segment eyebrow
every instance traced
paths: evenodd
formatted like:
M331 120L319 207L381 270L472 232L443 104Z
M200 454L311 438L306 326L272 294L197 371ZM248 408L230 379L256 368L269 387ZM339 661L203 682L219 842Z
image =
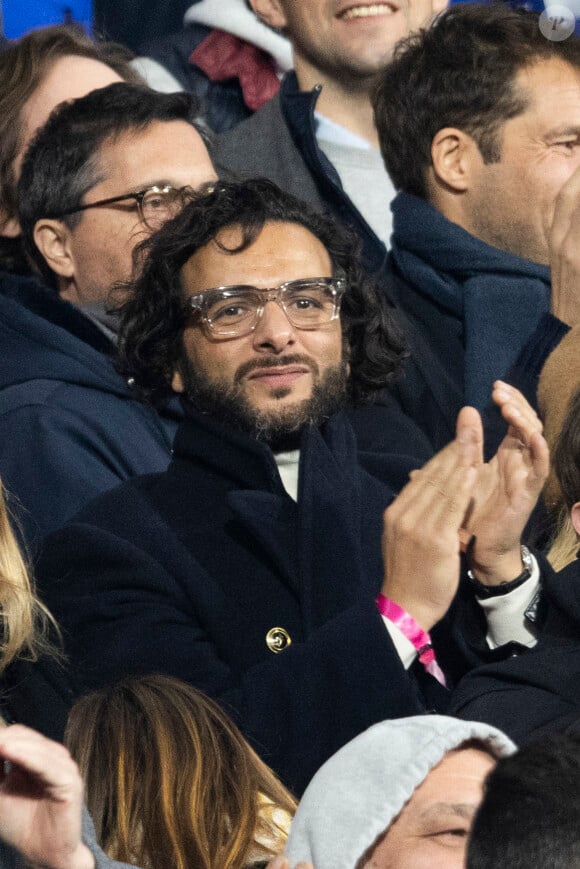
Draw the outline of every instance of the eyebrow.
M546 134L546 138L550 138L549 139L561 136L573 136L580 137L580 125L568 125L563 125L550 129Z
M127 190L126 193L118 194L118 197L125 196L129 198L135 195L135 194L143 192L154 187L162 189L166 187L170 187L174 189L179 189L178 185L172 183L172 182L164 180L154 180L149 182L141 182ZM180 185L184 187L188 185ZM115 198L117 198L116 194Z
M474 803L449 803L442 802L429 805L420 815L421 820L434 820L444 815L448 816L455 815L463 819L471 820L478 806Z

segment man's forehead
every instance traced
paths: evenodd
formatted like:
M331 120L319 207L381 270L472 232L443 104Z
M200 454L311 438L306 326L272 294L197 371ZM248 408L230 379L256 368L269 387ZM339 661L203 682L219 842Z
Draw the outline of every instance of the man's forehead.
M189 258L182 268L182 281L189 291L198 292L217 286L240 284L254 284L258 286L277 286L289 280L311 277L332 276L333 270L330 256L324 245L310 230L298 223L279 221L267 221L243 250L235 251L243 241L243 230L238 224L225 227Z
M99 180L93 186L109 181L116 186L113 193L134 192L156 185L181 187L186 186L196 187L216 178L209 153L198 131L187 121L182 119L162 120L155 119L143 127L128 127L106 137L95 150L91 160L92 168Z

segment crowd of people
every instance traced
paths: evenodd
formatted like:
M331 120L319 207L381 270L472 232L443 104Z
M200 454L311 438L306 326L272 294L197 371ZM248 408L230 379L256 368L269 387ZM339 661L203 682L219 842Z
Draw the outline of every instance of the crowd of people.
M0 718L0 867L59 869L417 869L580 868L580 514L580 37L547 38L538 13L499 2L447 5L439 0L370 3L365 0L199 0L186 10L182 30L133 50L63 25L34 31L0 49Z

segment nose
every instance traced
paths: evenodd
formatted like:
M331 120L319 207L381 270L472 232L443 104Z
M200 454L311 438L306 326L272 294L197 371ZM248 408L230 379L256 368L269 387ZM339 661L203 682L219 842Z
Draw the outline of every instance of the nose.
M253 341L254 349L279 353L295 343L296 339L295 328L291 323L281 305L274 296L265 302L263 312L253 333Z

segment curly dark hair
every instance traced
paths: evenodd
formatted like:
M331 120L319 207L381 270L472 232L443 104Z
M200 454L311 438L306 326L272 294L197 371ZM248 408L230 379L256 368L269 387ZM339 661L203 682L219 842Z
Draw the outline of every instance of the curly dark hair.
M345 278L347 287L341 306L342 331L349 348L350 375L349 384L350 399L357 403L368 401L388 384L404 354L404 344L382 293L360 265L358 239L348 230L329 217L316 213L301 201L264 178L209 185L194 195L180 214L135 250L135 267L141 275L136 281L118 288L127 300L116 309L121 317L118 351L118 369L126 376L132 379L144 399L155 406L162 406L172 394L171 380L183 352L182 335L185 323L183 290L180 281L180 270L193 254L212 240L226 227L237 226L243 231L240 246L226 252L233 254L243 251L251 245L266 222L283 222L301 225L319 239L328 251L335 271Z
M426 174L431 164L431 144L437 132L446 127L460 128L474 139L486 164L501 160L501 130L506 121L524 112L530 99L524 90L516 88L516 76L521 69L537 61L558 59L580 69L580 38L574 34L562 41L548 40L540 30L538 13L519 8L514 10L505 2L455 4L439 15L431 27L414 33L397 44L393 60L378 76L373 97L373 108L384 162L396 189L427 199Z

